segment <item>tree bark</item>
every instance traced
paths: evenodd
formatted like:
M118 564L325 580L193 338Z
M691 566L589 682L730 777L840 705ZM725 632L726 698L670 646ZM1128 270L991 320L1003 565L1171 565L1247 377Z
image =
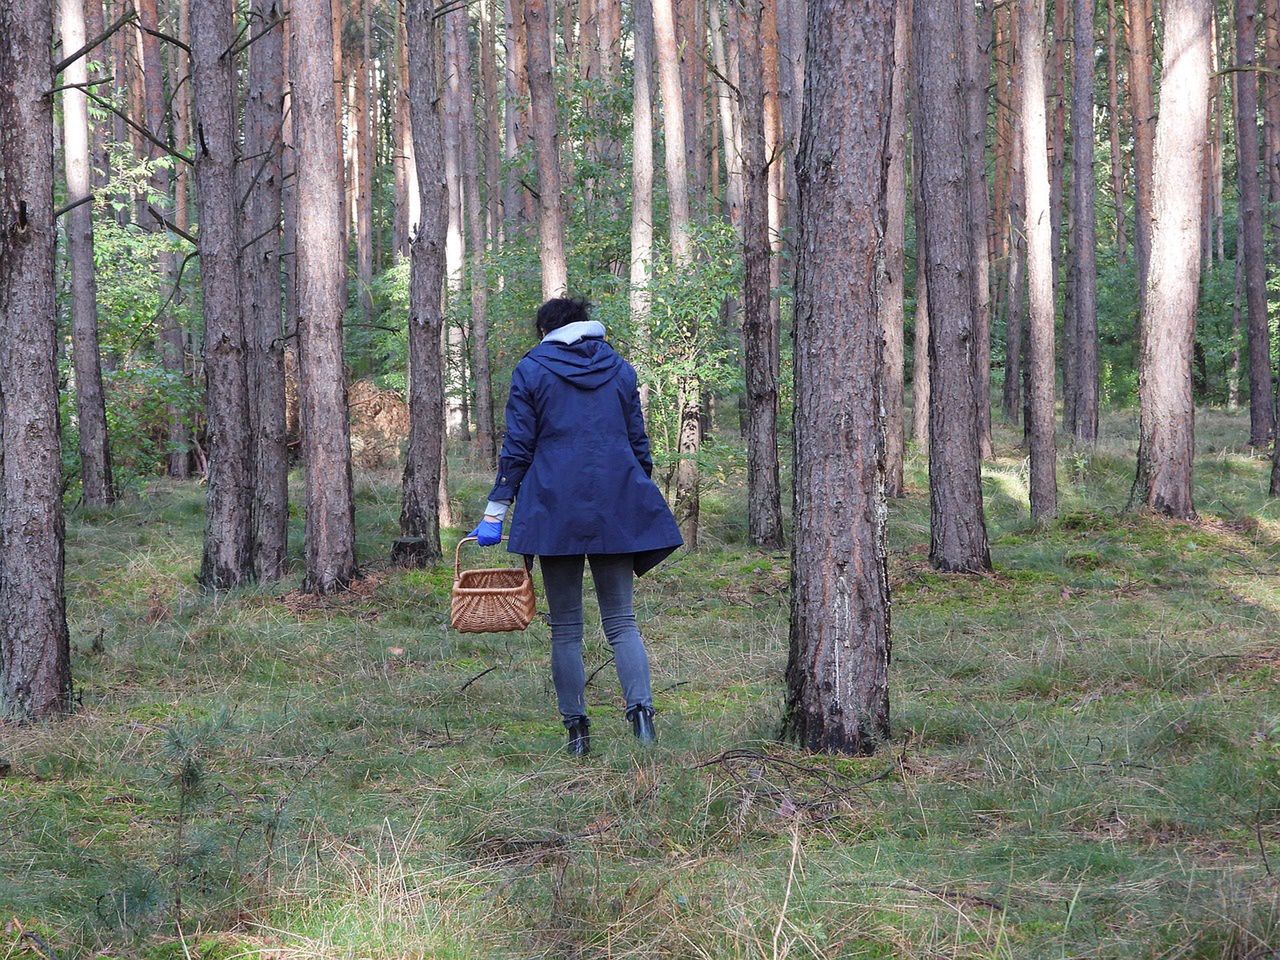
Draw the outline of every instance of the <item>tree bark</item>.
M744 199L743 230L743 331L747 400L748 530L751 544L773 550L783 545L783 536L776 428L778 412L779 330L773 319L770 291L769 173L765 143L765 87L761 48L761 33L764 10L760 0L748 0L740 17L740 80Z
M905 496L904 473L905 426L904 421L904 340L906 165L906 107L908 95L911 22L911 0L895 0L894 57L891 90L886 192L885 273L879 304L880 322L884 337L883 360L883 388L885 415L885 493L888 498Z
M632 328L640 344L647 344L650 321L652 298L650 288L653 254L653 236L654 139L652 101L653 27L650 0L634 0L633 14L634 20L632 145L632 209L630 231L630 263L629 310ZM647 386L642 384L641 388L647 400Z
M54 200L54 130L52 100L49 96L53 14L50 0L0 0L0 145L0 717L17 720L49 719L72 708L72 684L64 592L64 533L58 412Z
M370 0L355 0L362 15L361 28L362 41L359 58L350 66L354 76L354 121L356 148L354 157L357 174L355 189L357 284L357 301L363 322L372 323L374 309L372 294L374 270L373 243L373 170L374 153L371 120L370 72L373 68L371 53L371 29L369 9Z
M1140 296L1145 296L1152 238L1152 181L1154 134L1156 120L1152 81L1152 15L1151 0L1125 0L1129 51L1129 104L1133 120L1133 153L1135 208L1135 255L1137 259Z
M673 262L678 274L692 262L689 186L686 151L684 99L677 46L672 0L652 0L654 35L664 122L665 167L667 180L669 230ZM680 420L677 447L675 513L686 543L691 549L697 546L700 497L697 459L701 438L701 394L695 375L681 377L678 389Z
M1265 446L1275 433L1271 360L1271 343L1266 291L1267 275L1263 237L1261 188L1258 172L1259 153L1256 54L1257 34L1255 20L1257 13L1256 0L1235 0L1235 115L1239 204L1239 243L1243 250L1247 312L1248 367L1250 394L1250 445Z
M338 139L334 135L337 112L333 65L329 55L330 10L328 0L294 0L290 13L292 102L296 143L297 237L296 260L306 512L304 591L326 594L346 588L357 574L353 493L342 323L345 301L342 170Z
M114 492L99 349L92 202L93 186L86 91L70 86L87 82L87 60L81 57L68 66L63 77L63 148L68 205L78 204L67 213L66 229L71 285L72 350L83 499L88 506L101 507L113 502ZM86 43L85 0L60 0L62 49L75 52Z
M1161 110L1156 132L1153 174L1155 186L1150 270L1140 329L1140 431L1137 474L1130 502L1134 506L1181 519L1194 519L1192 472L1194 449L1194 415L1191 368L1200 268L1200 190L1210 77L1210 20L1213 0L1169 0L1165 3Z
M987 0L977 0L984 12L984 29L980 31L973 3L962 3L960 13L965 109L966 179L969 196L969 228L971 245L973 294L972 358L980 457L985 460L992 456L990 405L990 312L991 308L988 236L988 201L986 179L987 79L983 69L989 65L980 48L985 31Z
M233 64L223 54L234 38L231 10L218 4L196 3L192 9L191 74L194 100L196 177L205 335L204 360L207 382L208 452L209 459L206 528L199 582L209 590L242 586L253 579L253 433L250 423L246 339L241 310L239 211L236 183L236 127Z
M740 109L737 99L736 85L730 81L730 58L718 0L710 0L709 9L713 61L716 67L715 96L717 101L725 171L724 213L740 237L742 233L743 182L742 177L742 151L739 119ZM731 23L737 14L735 5L728 10Z
M428 560L440 557L441 500L444 433L444 391L440 349L442 320L440 292L444 273L444 250L447 198L444 180L440 117L436 92L434 0L408 0L406 17L409 65L409 95L422 220L411 246L409 338L409 385L410 433L403 476L400 527L403 536L423 539Z
M1121 125L1118 75L1119 67L1117 48L1116 0L1107 0L1108 100L1108 109L1112 190L1115 213L1114 241L1119 264L1127 264L1127 216L1124 183L1124 164L1121 143Z
M481 202L473 89L472 62L466 9L462 8L448 14L449 27L455 32L456 69L459 88L459 145L470 264L471 320L471 372L475 387L476 453L482 463L491 468L496 464L496 450L488 336L486 248L486 212Z
M501 243L503 216L501 181L501 150L495 45L496 23L496 0L485 0L482 10L482 26L480 42L481 82L484 104L484 152L485 186L490 249L497 250Z
M282 321L280 245L281 241L282 193L281 148L283 129L283 38L285 27L278 0L254 0L251 10L257 38L250 47L244 113L245 159L243 180L247 180L245 219L248 244L242 252L245 283L244 327L248 350L250 413L254 443L253 496L253 547L255 575L261 582L278 580L287 572L288 484L289 463L284 360L285 332Z
M974 375L976 292L967 100L964 91L963 0L943 4L916 3L913 13L913 37L920 123L920 183L924 231L925 268L930 318L929 466L931 498L931 562L938 570L969 572L991 569L982 500L978 402Z
M890 118L881 106L890 100L894 41L893 6L876 0L811 0L808 13L809 57L798 171L799 211L796 318L795 525L791 586L791 621L783 734L810 750L868 755L889 737L888 673L890 638L881 400L881 327L877 304L882 236L885 226L886 155Z
M546 0L524 0L524 19L528 42L528 74L534 143L539 185L539 252L542 271L542 294L544 299L563 296L567 289L567 268L565 256L564 220L555 95L550 54L550 31Z
M1057 516L1055 403L1053 246L1050 222L1051 183L1047 150L1044 14L1043 0L1020 0L1019 47L1022 79L1021 114L1029 312L1027 369L1031 389L1028 424L1031 460L1030 496L1032 518L1041 524Z
M534 219L532 192L520 180L525 172L521 155L528 145L530 121L527 104L529 96L527 59L527 38L524 21L524 0L504 0L505 32L505 101L504 118L505 128L504 147L508 168L508 178L505 185L504 204L505 215L515 232Z
M923 449L929 444L930 373L929 355L930 325L928 297L925 232L921 225L925 223L925 218L921 188L922 119L917 95L911 107L912 141L912 181L914 220L916 225L916 244L915 323L913 349L912 420L912 440Z
M454 312L462 297L467 243L466 237L462 175L461 106L463 95L458 69L457 33L450 26L450 16L446 15L442 28L444 61L443 121L444 170L448 202L448 215L445 246L447 309L442 344L445 366L447 434L450 438L465 442L470 440L469 414L466 401L468 392L465 361L466 343L465 322Z
M1070 345L1074 352L1073 372L1075 395L1071 428L1076 443L1091 445L1096 442L1098 433L1098 343L1095 180L1094 171L1094 0L1074 0L1073 103L1071 117L1072 170L1071 186L1072 214L1071 252L1074 262L1075 278L1073 340Z
M1002 414L1006 423L1017 426L1022 420L1022 390L1025 363L1022 349L1025 338L1025 227L1023 215L1024 189L1021 125L1021 72L1019 66L1015 70L1011 93L1015 118L1012 129L1009 198L1009 264L1006 276L1006 326L1004 383L1002 390ZM1013 18L1016 33L1016 12Z

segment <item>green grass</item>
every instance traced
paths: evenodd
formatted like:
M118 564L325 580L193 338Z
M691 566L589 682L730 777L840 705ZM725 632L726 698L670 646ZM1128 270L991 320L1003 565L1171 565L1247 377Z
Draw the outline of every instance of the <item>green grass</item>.
M447 630L448 570L388 571L382 561L395 534L399 492L392 477L359 478L360 549L375 582L359 596L307 606L266 588L210 597L196 591L203 491L158 484L149 497L68 518L70 612L80 709L61 724L0 730L0 903L0 958L66 957L491 958L1199 958L1264 960L1280 947L1280 795L1280 508L1266 498L1268 462L1233 444L1246 433L1242 419L1211 412L1199 417L1198 526L1121 514L1133 470L1133 418L1112 416L1096 453L1061 458L1062 520L1043 531L1029 525L1023 455L1007 431L984 475L995 575L947 578L929 570L925 460L908 463L910 497L891 506L894 743L870 760L806 756L775 742L785 660L787 558L744 549L741 489L712 485L706 499L707 550L679 556L642 581L637 599L653 661L662 744L646 754L629 742L610 666L589 687L596 753L585 763L562 756L541 621L525 635L459 636ZM459 504L480 504L485 478L454 464ZM606 644L589 628L588 670L606 663Z

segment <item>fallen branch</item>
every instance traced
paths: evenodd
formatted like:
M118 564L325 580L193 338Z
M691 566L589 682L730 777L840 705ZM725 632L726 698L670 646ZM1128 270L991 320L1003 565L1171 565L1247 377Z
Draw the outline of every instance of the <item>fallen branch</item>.
M492 666L469 679L457 690L459 694L463 692L474 683L488 674L499 668L496 666Z

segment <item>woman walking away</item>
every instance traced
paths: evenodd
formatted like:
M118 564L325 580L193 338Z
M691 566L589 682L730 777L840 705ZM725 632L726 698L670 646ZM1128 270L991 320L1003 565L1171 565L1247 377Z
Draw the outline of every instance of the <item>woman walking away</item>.
M581 756L590 750L582 650L584 560L590 564L604 631L611 646L633 733L644 744L656 739L648 657L633 612L633 578L653 568L683 543L671 510L651 477L653 467L638 391L636 370L606 343L604 325L589 319L586 301L556 297L541 305L535 318L541 342L520 361L513 372L497 478L481 523L471 533L483 547L499 543L508 506L520 497L507 545L510 553L540 557L552 631L552 674L571 754Z

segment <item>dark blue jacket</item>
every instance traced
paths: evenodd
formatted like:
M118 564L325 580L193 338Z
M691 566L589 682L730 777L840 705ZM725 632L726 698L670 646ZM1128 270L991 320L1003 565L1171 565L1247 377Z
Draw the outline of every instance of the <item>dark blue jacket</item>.
M526 555L636 554L635 572L642 575L683 544L676 522L660 490L651 479L653 466L639 398L636 371L601 338L590 337L567 344L545 340L527 354L514 369L506 413L506 434L499 461L498 479L490 494L490 501L519 501L509 532L509 552Z

